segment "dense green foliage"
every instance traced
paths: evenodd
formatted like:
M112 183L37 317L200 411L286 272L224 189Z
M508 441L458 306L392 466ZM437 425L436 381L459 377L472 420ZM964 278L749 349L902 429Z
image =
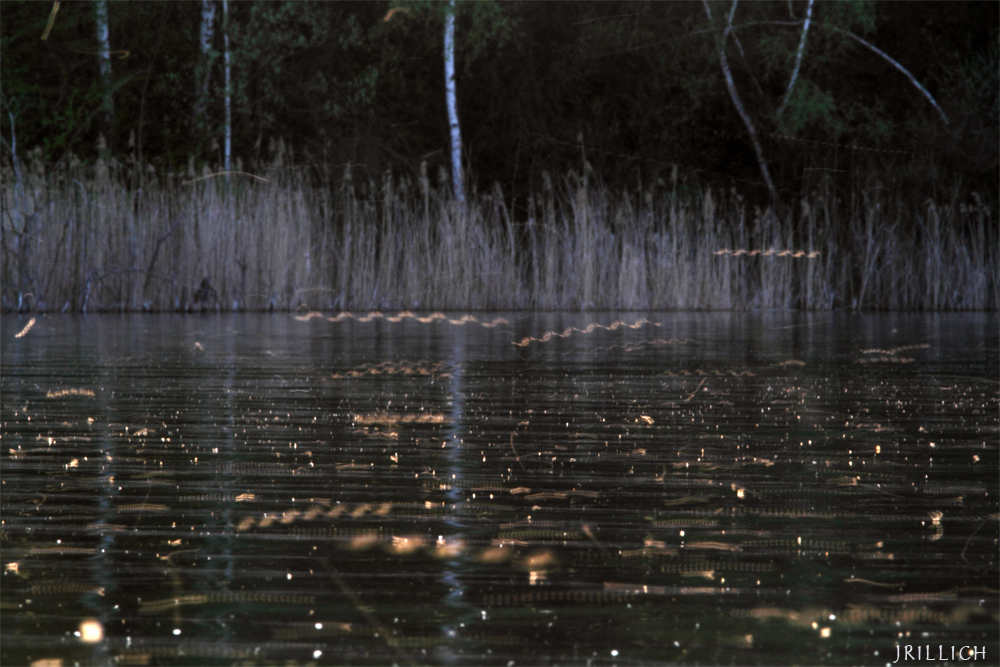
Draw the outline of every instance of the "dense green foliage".
M515 199L541 187L542 173L580 169L583 155L609 188L671 179L675 166L684 184L732 184L752 198L766 194L746 129L727 92L715 49L730 3L712 3L713 22L702 3L622 2L578 3L458 3L459 108L468 168L481 190L497 182ZM823 173L848 180L875 169L922 192L955 180L995 198L998 178L998 4L989 2L926 3L816 2L799 75L786 109L776 116L794 64L807 2L740 2L726 48L735 83L759 134L782 197L792 202ZM443 5L428 2L364 3L231 2L229 21L233 68L233 152L245 168L274 157L266 150L279 138L294 151L294 165L315 167L314 175L334 181L348 161L371 177L390 169L413 176L426 159L433 175L447 167L447 132L441 47ZM210 99L205 116L195 120L201 3L109 2L115 113L112 127L98 111L105 93L100 83L93 3L63 3L47 40L41 40L52 4L4 2L2 28L2 132L7 159L15 132L19 152L39 146L50 163L74 154L86 160L96 157L99 134L120 163L138 158L170 171L194 162L220 165L223 115L222 12L218 7L210 61ZM901 64L932 94L949 120L947 124L917 88L888 62L845 33L865 39ZM900 153L849 150L850 144Z

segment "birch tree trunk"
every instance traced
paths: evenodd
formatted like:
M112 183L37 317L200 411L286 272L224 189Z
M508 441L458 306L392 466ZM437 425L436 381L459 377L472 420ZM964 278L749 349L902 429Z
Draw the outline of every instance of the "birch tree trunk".
M802 32L799 44L797 51L795 63L788 87L781 103L776 113L776 117L780 118L790 99L800 68L802 60L813 9L814 0L809 0Z
M228 0L223 0L223 22L224 44L224 66L225 88L224 98L225 102L225 135L224 158L224 169L228 172L231 168L231 71L228 14Z
M199 78L198 82L199 88L197 93L194 111L195 120L200 121L204 116L207 104L211 72L211 46L214 34L214 23L216 8L214 0L202 0L200 34L199 44L200 48L200 60L198 68Z
M103 104L108 132L113 127L114 113L112 95L113 90L112 81L111 52L109 34L108 8L106 0L96 0L95 5L97 39L99 46L98 54L102 84L105 92Z
M769 190L772 201L776 206L779 202L777 192L771 177L755 127L740 98L734 82L725 52L726 43L732 28L732 21L738 1L734 0L727 18L725 27L717 48L721 67L731 99L746 127L755 151L761 173ZM702 0L704 8L710 21L714 20L707 0Z
M449 119L453 184L456 201L465 202L461 163L462 148L460 128L457 110L454 52L455 12L455 0L450 0L445 22L444 47L444 57L446 92L446 99Z

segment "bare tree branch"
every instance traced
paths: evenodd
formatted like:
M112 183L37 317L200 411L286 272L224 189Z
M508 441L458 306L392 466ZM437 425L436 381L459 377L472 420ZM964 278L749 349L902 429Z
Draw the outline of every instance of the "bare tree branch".
M907 77L910 81L927 99L939 113L945 125L949 125L949 120L930 93L918 82L914 76L899 63L888 55L867 41L848 31L827 24L819 23L824 27L847 36L869 49L886 60Z
M807 35L809 29L814 0L809 1L798 48L795 63L788 87L779 108L776 113L777 117L780 118L791 97L792 91L796 82L803 56Z
M725 45L732 28L732 20L739 0L734 0L726 20L726 24L717 48L721 66L730 96L747 129L757 157L760 169L770 193L772 201L775 205L778 201L777 192L771 177L755 127L750 117L743 106L733 79L725 52ZM707 0L702 0L703 5L710 22L714 21Z
M736 31L735 26L733 26L730 33L736 45L742 61L753 83L759 94L763 97L766 95L761 85L755 76L748 60L746 56L743 48ZM730 15L730 24L732 23Z

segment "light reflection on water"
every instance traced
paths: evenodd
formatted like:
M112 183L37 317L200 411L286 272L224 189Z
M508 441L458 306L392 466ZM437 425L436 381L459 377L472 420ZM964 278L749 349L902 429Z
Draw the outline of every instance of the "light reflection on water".
M998 647L998 323L996 315L502 314L461 318L293 317L272 315L41 317L26 331L28 320L5 315L2 324L2 664L51 659L67 664L324 664L785 663L882 664L896 660L896 644L979 646L995 657Z

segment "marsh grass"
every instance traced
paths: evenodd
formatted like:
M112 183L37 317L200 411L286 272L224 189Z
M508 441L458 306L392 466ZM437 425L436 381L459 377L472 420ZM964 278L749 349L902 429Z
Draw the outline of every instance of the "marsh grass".
M159 177L147 170L142 187L127 187L124 171L102 161L90 166L67 164L53 171L32 157L16 171L9 160L2 165L2 303L5 310L98 311L454 309L485 310L547 309L644 310L677 309L996 309L998 300L998 233L992 210L974 194L964 200L911 202L872 179L857 185L849 198L838 198L827 183L803 197L785 219L746 204L736 193L709 190L686 197L660 182L650 189L610 193L589 169L560 178L543 175L543 187L528 200L522 220L515 220L499 187L459 205L444 187L432 187L424 169L416 183L387 176L357 184L348 166L336 188L317 187L279 158L259 180L235 176L194 180L195 173ZM784 249L814 254L810 257L777 254ZM773 252L737 254L736 249Z

